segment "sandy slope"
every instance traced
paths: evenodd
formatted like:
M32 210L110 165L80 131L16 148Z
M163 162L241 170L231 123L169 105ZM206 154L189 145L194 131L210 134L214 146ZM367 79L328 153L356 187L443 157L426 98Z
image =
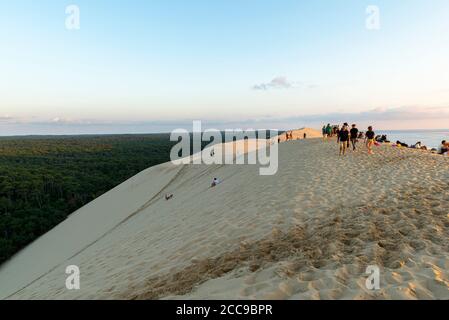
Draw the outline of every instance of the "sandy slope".
M308 128L302 128L300 129L292 130L287 132L292 134L293 140L299 140L304 139L304 134L306 134L306 138L308 139L313 138L321 138L323 134L319 131L314 129ZM281 134L280 136L279 134L280 142L285 142L286 140L286 136L285 134Z
M165 164L147 170L80 210L63 223L20 253L0 269L0 298L85 299L144 298L209 298L346 299L431 299L436 298L449 299L449 159L422 152L386 147L377 148L374 157L358 152L339 159L336 143L310 139L280 144L280 169L276 176L260 176L257 165L214 165L176 166ZM376 263L381 269L381 290L372 293L365 288L365 267ZM81 268L81 291L68 291L65 287L65 266L76 264ZM224 182L215 189L208 188L213 177L220 177ZM174 199L168 202L163 199L164 193L174 193Z

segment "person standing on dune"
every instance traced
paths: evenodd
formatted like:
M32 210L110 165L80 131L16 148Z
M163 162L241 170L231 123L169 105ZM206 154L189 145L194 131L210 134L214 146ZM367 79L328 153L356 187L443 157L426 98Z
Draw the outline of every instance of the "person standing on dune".
M344 125L347 129L349 132L349 124L345 122ZM351 147L350 146L350 141L348 138L347 144L347 148Z
M332 128L330 124L328 124L326 128L327 138L331 137L332 133Z
M356 145L358 141L358 137L359 131L356 127L356 124L353 124L351 129L350 132L350 139L352 144L353 150L354 152L356 149Z
M340 147L340 156L343 155L345 155L347 148L347 147L349 140L349 133L348 126L344 125L341 129L338 134L338 139Z
M368 150L368 154L373 154L372 148L375 142L375 133L372 126L370 126L369 125L368 130L365 135L366 137L366 145Z

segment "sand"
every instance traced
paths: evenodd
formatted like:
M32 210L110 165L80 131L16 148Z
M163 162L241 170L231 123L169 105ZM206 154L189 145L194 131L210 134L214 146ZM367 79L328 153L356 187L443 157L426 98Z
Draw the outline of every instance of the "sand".
M306 139L315 138L322 138L322 133L321 131L309 128L302 128L300 129L291 130L287 131L287 132L292 135L292 139L295 140L299 140L304 139L304 134L306 134ZM279 135L280 142L286 142L287 138L285 133Z
M17 299L435 299L449 299L449 158L420 151L383 146L375 148L375 155L367 156L365 148L340 158L335 140L307 139L282 143L279 147L279 172L273 176L260 176L258 165L190 165L178 166L168 163L148 169L73 214L64 222L29 246L0 268L0 298ZM81 289L72 291L65 288L65 267L76 264L81 270ZM367 265L377 265L380 269L380 290L370 291L365 287ZM214 189L209 188L212 177L219 177L223 182ZM164 198L165 193L172 193L175 197L167 202Z

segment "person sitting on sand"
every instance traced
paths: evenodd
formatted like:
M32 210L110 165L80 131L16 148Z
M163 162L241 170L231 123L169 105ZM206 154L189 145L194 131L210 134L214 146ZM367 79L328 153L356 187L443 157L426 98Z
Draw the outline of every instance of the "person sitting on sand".
M368 130L365 135L366 137L366 145L368 150L368 154L373 154L372 148L375 142L374 137L375 139L375 133L372 126L370 126L369 125Z
M340 156L343 155L345 155L347 147L349 140L350 133L348 129L348 126L344 125L340 131L339 130L338 139L340 147Z
M352 144L353 150L354 152L356 149L356 145L358 141L358 136L359 131L356 127L356 124L353 124L351 129L350 132L350 139Z
M211 187L215 187L216 186L219 184L220 184L220 180L218 178L214 178L212 182Z
M421 142L417 142L417 143L411 146L411 148L417 149L421 149L422 145L422 143Z
M444 140L443 140L441 144L441 145L438 150L438 154L444 155L445 154L449 152L449 143Z
M387 136L385 135L378 135L375 137L375 141L379 143L381 143L390 142L387 140Z
M396 142L397 146L402 147L408 148L410 146L408 144L398 141Z

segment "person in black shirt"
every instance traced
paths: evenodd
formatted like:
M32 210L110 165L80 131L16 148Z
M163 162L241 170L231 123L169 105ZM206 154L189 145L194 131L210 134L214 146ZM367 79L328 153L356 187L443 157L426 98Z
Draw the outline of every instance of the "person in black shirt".
M449 152L449 143L444 140L441 143L441 145L438 151L439 154L443 155L448 152Z
M349 131L349 124L345 122L344 124L345 128L346 126ZM351 147L350 146L350 141L348 138L347 144L347 148Z
M349 141L349 134L350 134L347 126L343 126L341 130L339 131L338 135L338 139L340 147L340 155L345 155L347 147L347 145Z
M375 133L372 126L370 126L369 125L368 130L366 133L366 144L368 149L368 153L371 154L373 154L372 147L374 145L375 141Z
M356 145L358 141L358 136L359 130L357 129L355 123L354 125L353 123L352 128L350 131L350 139L353 147L353 151L357 150L356 149Z

